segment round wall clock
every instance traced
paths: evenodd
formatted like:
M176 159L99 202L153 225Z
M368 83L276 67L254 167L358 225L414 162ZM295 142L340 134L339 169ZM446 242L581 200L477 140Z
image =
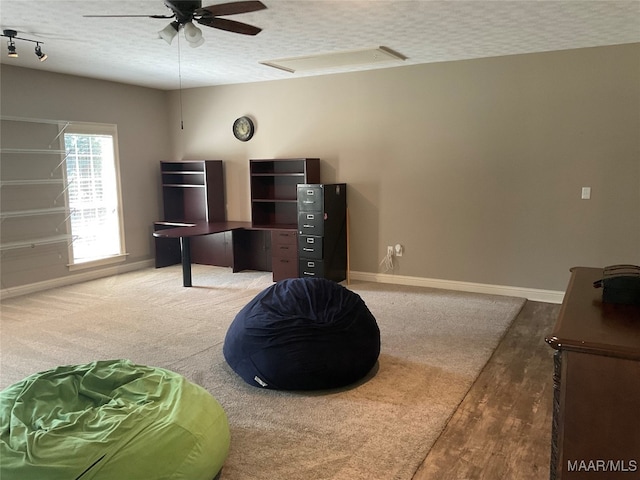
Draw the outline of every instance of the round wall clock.
M253 122L248 116L243 116L235 120L233 124L233 133L236 138L241 141L247 141L251 139L254 133L255 129Z

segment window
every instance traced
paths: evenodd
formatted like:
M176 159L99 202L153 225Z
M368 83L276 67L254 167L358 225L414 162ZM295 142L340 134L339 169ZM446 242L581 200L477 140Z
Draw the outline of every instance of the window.
M66 154L66 172L68 204L70 212L70 228L73 239L70 249L71 266L81 264L86 266L93 265L98 261L119 259L125 253L121 210L116 128L112 125L93 125L71 124L65 129L64 138Z

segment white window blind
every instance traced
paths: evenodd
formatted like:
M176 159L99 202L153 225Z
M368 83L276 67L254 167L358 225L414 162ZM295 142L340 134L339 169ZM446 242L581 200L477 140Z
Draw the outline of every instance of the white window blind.
M68 186L67 193L70 212L70 227L73 240L70 249L72 264L77 264L99 260L124 254L124 248L116 142L115 126L84 126L72 125L63 133L66 153L66 174Z

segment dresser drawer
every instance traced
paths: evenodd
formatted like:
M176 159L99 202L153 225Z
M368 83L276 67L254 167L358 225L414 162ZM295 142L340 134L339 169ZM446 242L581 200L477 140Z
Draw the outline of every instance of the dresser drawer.
M315 277L324 278L324 264L322 260L317 260L301 259L299 262L299 273L300 277Z
M322 236L324 233L324 214L321 212L298 212L298 233L301 235L313 235Z
M323 188L319 185L303 185L298 187L297 194L298 212L321 211L323 210Z
M313 236L305 236L301 235L299 242L299 254L300 258L317 259L323 259L323 237Z

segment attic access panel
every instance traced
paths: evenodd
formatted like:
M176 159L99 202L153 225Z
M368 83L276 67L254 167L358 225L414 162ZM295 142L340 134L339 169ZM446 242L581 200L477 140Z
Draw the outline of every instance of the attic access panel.
M360 65L373 65L388 62L401 62L407 59L405 56L387 47L381 46L373 49L354 50L315 55L285 58L260 62L261 64L286 71L292 73Z

